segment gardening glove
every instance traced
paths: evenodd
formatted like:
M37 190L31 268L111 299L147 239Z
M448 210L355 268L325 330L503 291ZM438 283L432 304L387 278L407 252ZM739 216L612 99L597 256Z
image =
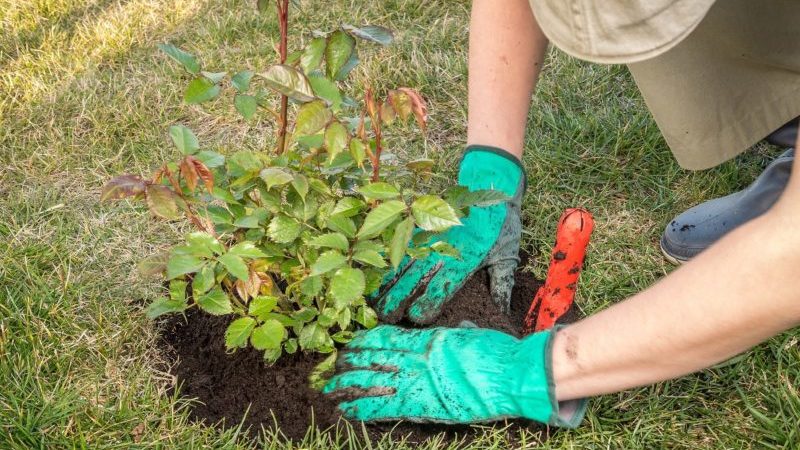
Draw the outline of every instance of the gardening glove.
M345 417L363 421L383 421L406 420L414 422L473 423L520 417L552 425L574 428L579 424L586 410L586 399L559 403L555 399L551 362L553 330L533 334L521 340L499 331L477 328L440 328L411 330L385 325L358 334L340 354L336 364L338 373L323 387L323 392L342 402L338 405Z
M522 165L516 157L502 150L490 147L471 146L466 149L460 164L458 183L471 191L489 189L499 190L510 197L510 201L485 207L471 207L468 216L462 219L462 226L456 226L437 236L439 240L449 243L460 252L460 258L434 253L424 259L412 260L407 257L396 271L388 275L372 301L380 317L384 322L395 323L407 315L414 322L422 324L429 323L437 317L443 304L448 301L473 273L484 268L488 269L492 299L504 310L508 312L514 280L514 273L519 261L518 253L521 232L520 207L526 181Z

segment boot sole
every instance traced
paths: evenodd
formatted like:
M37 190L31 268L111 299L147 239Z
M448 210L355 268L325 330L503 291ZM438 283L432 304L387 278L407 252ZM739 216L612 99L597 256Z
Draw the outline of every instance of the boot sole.
M663 255L665 259L669 262L674 265L679 266L687 262L689 259L680 259L669 253L665 248L663 242L663 237L659 243L660 248Z

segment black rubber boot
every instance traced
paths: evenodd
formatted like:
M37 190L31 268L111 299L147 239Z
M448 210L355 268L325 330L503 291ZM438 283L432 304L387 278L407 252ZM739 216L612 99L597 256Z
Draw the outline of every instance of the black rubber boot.
M682 264L697 255L730 231L766 212L780 197L789 179L794 159L794 149L790 149L773 161L755 181L745 189L721 198L710 200L685 211L668 224L661 239L660 243L663 254L671 263Z

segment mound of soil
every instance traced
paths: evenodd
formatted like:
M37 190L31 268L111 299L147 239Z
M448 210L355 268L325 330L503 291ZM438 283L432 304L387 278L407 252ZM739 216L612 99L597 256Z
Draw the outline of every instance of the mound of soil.
M171 368L182 396L197 399L190 413L193 419L222 427L239 425L246 413L244 423L257 433L262 427L270 429L277 422L282 433L290 439L302 439L312 421L321 430L337 424L340 418L335 404L307 386L307 375L326 355L285 355L271 367L264 363L261 352L248 348L228 354L224 347L224 332L231 318L210 316L193 309L185 317L175 316L162 323L160 344L168 359L174 362ZM469 320L481 327L497 329L519 337L525 314L540 284L530 273L519 270L516 275L516 283L512 296L511 315L503 314L490 298L487 273L477 272L447 305L433 326L457 327L463 320ZM448 440L467 439L481 430L472 427L401 423L365 425L369 433L374 439L390 432L395 436L409 436L409 441L418 442L443 432ZM530 421L516 420L497 424L508 429L511 437L520 426L539 431L541 426Z

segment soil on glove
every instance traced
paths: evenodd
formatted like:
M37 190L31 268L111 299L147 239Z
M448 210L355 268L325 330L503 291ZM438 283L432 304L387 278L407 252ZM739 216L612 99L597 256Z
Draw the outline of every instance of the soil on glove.
M307 376L326 355L284 355L272 366L265 365L261 352L249 348L227 353L224 346L224 332L231 318L210 316L193 309L184 316L172 316L160 325L160 347L172 364L170 371L177 379L177 387L183 397L196 399L190 413L192 419L220 427L238 426L244 416L244 426L257 433L262 428L274 428L277 421L279 431L292 440L302 439L313 422L321 430L336 425L340 417L335 403L308 387ZM491 301L486 272L480 272L472 276L452 301L447 304L442 313L432 326L458 327L465 319L481 327L497 329L519 337L527 310L540 284L530 273L520 268L517 272L510 315L505 314ZM410 442L420 442L443 432L446 441L467 440L482 433L476 427L402 423L365 425L372 439L377 439L389 432L395 437L408 436ZM545 428L535 423L521 420L496 423L499 428L506 427L509 438L513 439L521 427L536 431ZM525 267L525 256L520 267Z

